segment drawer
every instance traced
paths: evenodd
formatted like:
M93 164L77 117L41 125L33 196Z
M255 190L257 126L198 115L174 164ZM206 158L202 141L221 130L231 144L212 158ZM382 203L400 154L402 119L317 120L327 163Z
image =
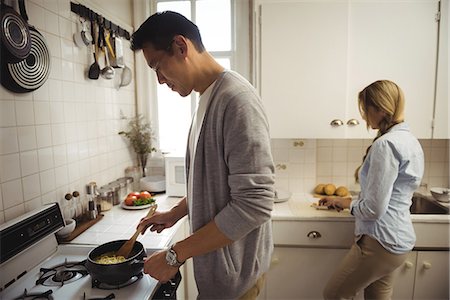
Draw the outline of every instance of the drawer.
M416 241L415 248L420 249L444 249L448 250L450 247L450 228L448 223L424 223L414 222L413 224L416 235Z
M285 221L273 221L273 237L275 245L295 245L309 247L327 247L350 248L354 240L354 222L338 221Z

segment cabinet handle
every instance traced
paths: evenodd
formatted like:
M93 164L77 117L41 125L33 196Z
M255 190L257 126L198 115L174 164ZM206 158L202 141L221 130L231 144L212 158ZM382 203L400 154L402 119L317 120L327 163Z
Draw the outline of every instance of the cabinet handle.
M426 269L431 269L432 265L430 262L425 262L427 261L423 262L423 268Z
M405 262L405 267L406 269L410 269L414 266L412 262L408 261Z
M319 232L315 231L312 231L308 233L307 236L309 238L313 239L317 239L321 237L321 234Z
M342 120L338 119L335 119L331 121L330 124L331 126L335 127L342 126L344 124Z
M359 121L356 119L351 119L347 121L347 125L352 126L354 126L359 125Z

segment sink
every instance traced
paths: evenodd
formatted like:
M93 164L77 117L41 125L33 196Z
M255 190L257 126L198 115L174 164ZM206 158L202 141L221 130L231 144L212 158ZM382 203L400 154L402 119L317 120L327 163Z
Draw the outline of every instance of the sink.
M419 194L414 194L412 198L412 204L410 208L411 215L412 214L449 214L449 207L444 206L440 204L435 200L431 197Z

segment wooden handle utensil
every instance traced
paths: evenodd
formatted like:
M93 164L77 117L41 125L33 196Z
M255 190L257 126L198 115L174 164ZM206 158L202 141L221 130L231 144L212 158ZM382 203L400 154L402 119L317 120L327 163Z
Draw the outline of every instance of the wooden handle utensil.
M121 246L121 248L117 251L115 255L118 256L123 256L127 259L132 250L137 238L142 230L142 226L139 226L133 236ZM146 216L146 218L152 216L155 212L157 208L157 204L155 202L155 204L151 206Z

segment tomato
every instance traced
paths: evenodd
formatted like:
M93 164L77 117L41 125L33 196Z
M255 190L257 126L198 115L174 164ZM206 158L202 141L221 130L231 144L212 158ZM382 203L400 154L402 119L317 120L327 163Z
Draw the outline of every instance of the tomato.
M141 199L142 198L146 198L144 199L148 198L151 198L151 194L150 193L146 191L142 191L140 194Z
M133 196L135 196L138 200L141 196L141 194L139 192L132 192L128 194L128 197Z
M137 201L138 200L136 196L132 195L128 196L125 200L125 204L128 206L133 206L135 201Z

